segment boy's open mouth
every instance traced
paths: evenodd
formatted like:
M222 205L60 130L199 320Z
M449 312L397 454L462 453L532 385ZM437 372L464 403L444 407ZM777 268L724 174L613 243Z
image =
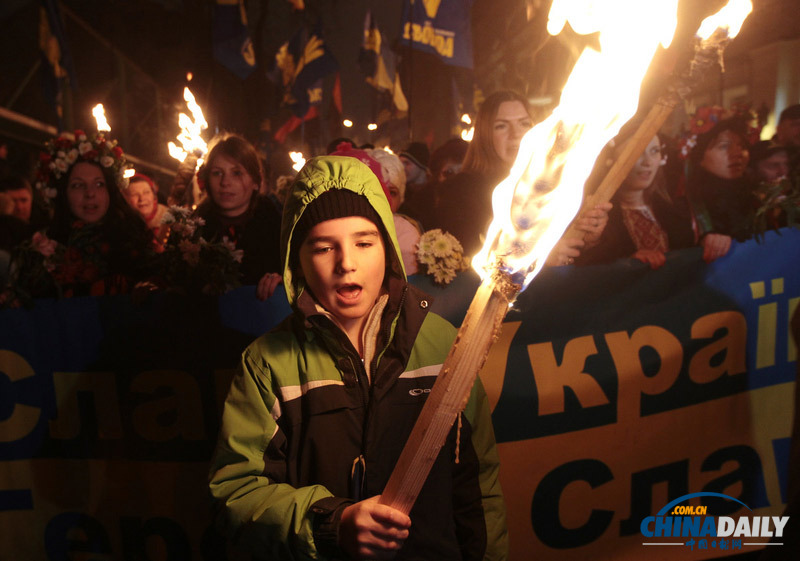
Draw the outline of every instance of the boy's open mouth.
M360 285L354 284L349 284L338 287L336 291L341 297L347 300L351 300L356 298L360 295L362 288Z

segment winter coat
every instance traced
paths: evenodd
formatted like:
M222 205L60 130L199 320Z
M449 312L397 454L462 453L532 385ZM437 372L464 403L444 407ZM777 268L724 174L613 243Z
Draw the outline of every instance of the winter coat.
M283 249L284 285L295 312L273 331L259 338L246 349L226 401L220 435L210 472L210 487L220 521L240 545L259 557L269 559L344 559L337 545L339 520L344 507L382 492L452 344L456 329L429 310L429 298L406 282L389 205L376 178L366 166L354 158L330 156L310 161L299 175L284 211L281 241ZM504 505L498 479L499 467L487 398L478 381L458 422L454 425L410 513L411 531L396 559L506 559L507 552ZM307 205L328 189L348 189L364 195L379 214L388 243L386 295L374 307L386 306L367 327L376 349L362 359L346 335L316 303L290 268L291 239L297 222Z
M244 250L241 265L241 284L246 285L255 285L267 272L276 273L281 271L279 238L280 234L280 214L272 201L265 197L257 196L252 206L242 216L232 220L224 218L217 212L212 200L208 197L198 208L196 213L206 221L202 229L202 235L207 241L218 242L224 237L235 243L236 249Z

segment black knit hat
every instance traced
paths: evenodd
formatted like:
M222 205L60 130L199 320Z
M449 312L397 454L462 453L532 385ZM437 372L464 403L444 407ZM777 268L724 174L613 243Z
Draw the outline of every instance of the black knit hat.
M300 247L314 226L324 221L353 216L359 216L374 222L383 236L384 228L380 217L365 196L356 193L347 189L333 189L325 192L311 202L304 210L293 231L291 245L292 264L296 263L295 259L299 252Z
M413 142L407 146L405 150L400 153L399 156L406 157L419 167L427 171L427 168L430 156L429 148L425 143L419 142Z

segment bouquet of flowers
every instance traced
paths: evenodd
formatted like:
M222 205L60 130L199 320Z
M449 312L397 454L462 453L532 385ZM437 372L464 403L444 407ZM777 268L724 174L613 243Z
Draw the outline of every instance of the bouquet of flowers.
M434 229L426 232L421 236L417 246L416 256L421 270L427 274L433 277L435 283L444 286L450 283L458 273L469 268L469 262L463 255L463 249L459 241L452 235L439 229Z
M218 295L239 285L240 267L243 251L236 248L234 243L224 236L220 242L209 242L200 235L199 227L205 224L203 219L192 215L191 209L171 205L162 222L169 227L168 237L161 255L163 262L162 272L169 287L183 287L187 292Z
M755 188L754 193L760 204L755 213L754 218L753 231L757 239L763 236L764 232L769 229L777 230L784 222L786 226L800 227L800 190L794 186L800 179L800 172L793 179L785 177L775 182L762 182Z

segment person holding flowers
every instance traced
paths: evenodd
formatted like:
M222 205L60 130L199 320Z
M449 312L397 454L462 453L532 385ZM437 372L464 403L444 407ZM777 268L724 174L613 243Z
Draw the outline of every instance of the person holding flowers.
M281 279L280 244L280 212L268 198L259 195L263 177L261 161L254 146L244 138L235 134L223 133L211 140L206 161L198 173L201 183L208 192L208 197L197 207L196 216L202 219L199 232L204 240L214 243L226 242L234 244L236 250L242 250L240 269L240 284L257 286L257 296L263 300L270 296Z
M129 293L138 282L152 278L155 273L153 236L137 213L128 205L121 191L127 184L124 173L128 166L121 147L101 132L92 134L77 130L73 133L63 133L46 143L40 159L35 185L53 208L53 220L45 232L38 232L18 249L12 258L11 292L4 295L4 303L13 305L32 298L59 296L64 297Z

